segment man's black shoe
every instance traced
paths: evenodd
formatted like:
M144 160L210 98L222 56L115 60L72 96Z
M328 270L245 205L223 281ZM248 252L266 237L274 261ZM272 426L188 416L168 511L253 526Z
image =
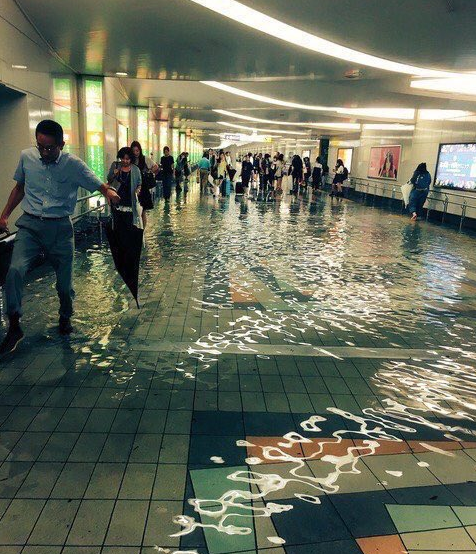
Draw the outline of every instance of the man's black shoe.
M72 333L73 332L73 328L71 323L70 318L60 317L59 322L59 330L60 334L64 335L68 335Z
M18 345L24 337L24 333L19 325L10 326L0 346L0 357L8 354L14 352Z

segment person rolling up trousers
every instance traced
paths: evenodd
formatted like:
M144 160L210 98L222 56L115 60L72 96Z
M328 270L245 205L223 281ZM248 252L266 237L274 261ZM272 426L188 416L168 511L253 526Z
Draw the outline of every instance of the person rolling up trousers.
M18 231L16 235L11 262L5 285L6 310L9 321L9 329L0 346L0 356L13 352L24 336L21 326L23 289L25 276L42 254L52 265L56 274L56 288L60 303L59 316L59 331L66 336L73 331L71 320L74 296L73 281L74 235L71 219L77 200L77 193L80 186L92 193L100 191L110 203L119 203L120 197L114 190L101 182L82 160L71 154L62 151L65 145L62 126L51 120L43 120L37 125L35 133L37 145L22 152L14 177L16 182L0 218L0 231L8 233L8 219L20 202L24 213L17 222Z

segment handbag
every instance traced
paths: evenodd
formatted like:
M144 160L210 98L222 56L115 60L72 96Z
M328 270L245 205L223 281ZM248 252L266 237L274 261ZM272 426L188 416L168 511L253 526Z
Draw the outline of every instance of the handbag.
M116 170L118 170L118 174L114 176L112 182L111 180L110 187L112 188L117 192L121 186L121 182L119 181L118 176L120 173L119 169L120 167L120 162L117 162L116 160L115 165Z
M144 187L150 190L156 186L156 180L155 176L151 171L147 171L142 173L142 187Z
M408 182L403 185L402 184L401 190L404 203L405 207L409 206L410 196L413 189L413 185L410 180Z

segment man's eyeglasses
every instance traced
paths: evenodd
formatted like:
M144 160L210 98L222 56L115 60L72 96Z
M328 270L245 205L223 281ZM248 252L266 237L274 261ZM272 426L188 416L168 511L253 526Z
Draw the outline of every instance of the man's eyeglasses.
M40 152L44 152L51 153L55 151L58 147L58 145L54 145L44 146L37 143L36 147Z

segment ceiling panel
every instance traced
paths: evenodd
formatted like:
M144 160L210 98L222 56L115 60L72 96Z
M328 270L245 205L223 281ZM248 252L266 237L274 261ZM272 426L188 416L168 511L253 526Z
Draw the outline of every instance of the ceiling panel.
M16 0L43 36L64 61L80 74L113 75L118 71L126 71L130 77L121 80L133 104L167 108L172 119L208 132L224 131L216 122L224 117L213 113L213 109L239 110L243 114L279 121L300 122L337 120L337 115L305 110L287 109L250 100L211 88L198 81L217 80L259 94L302 104L344 107L385 107L474 109L474 102L437 97L410 89L408 76L363 67L358 79L346 79L345 72L356 69L353 64L307 50L249 28L187 0L81 0L74 2L62 0ZM244 4L304 30L358 50L397 61L449 70L476 69L476 0L241 0Z
M339 77L352 66L289 44L229 20L188 0L100 0L83 0L75 2L60 0L41 2L37 0L17 0L43 35L65 60L79 72L101 74L124 70L139 77L180 76L192 79L233 79L278 76ZM473 30L476 19L476 2L472 0L402 0L395 1L367 0L241 0L246 4L304 30L363 51L396 60L451 69L476 69L476 35ZM368 78L380 73L366 68L365 73Z

